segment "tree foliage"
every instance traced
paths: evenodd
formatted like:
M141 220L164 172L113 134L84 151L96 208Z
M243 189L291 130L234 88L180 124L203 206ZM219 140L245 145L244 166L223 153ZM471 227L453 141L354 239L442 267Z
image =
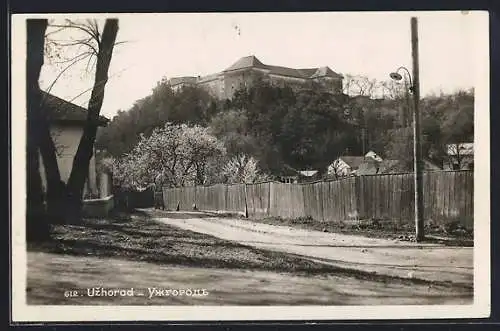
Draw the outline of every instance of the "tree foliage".
M258 165L258 161L254 157L242 154L231 157L227 162L222 169L222 174L224 178L226 183L234 184L241 183L250 183L261 182L269 179L269 177L261 171Z
M162 127L165 123L197 125L204 127L224 146L226 157L208 160L205 170L204 183L224 182L245 182L240 175L245 167L252 168L253 164L258 165L258 173L277 176L288 166L297 169L314 169L324 172L335 159L343 155L359 156L371 150L385 158L398 159L411 166L413 137L411 96L405 90L408 86L393 82L379 82L360 76L348 76L347 82L350 95L335 95L310 87L299 87L283 84L279 86L257 79L252 85L239 88L231 100L216 100L200 88L190 87L174 92L165 80L157 84L151 95L139 101L127 112L119 112L100 137L100 144L116 157L131 150L141 139L141 133L147 138L157 127ZM423 156L440 164L446 159L445 145L456 141L471 142L473 137L473 90L451 94L425 97L421 102ZM221 169L234 169L228 172Z
M191 126L185 124L177 125L168 122L164 127L154 129L150 136L141 135L139 142L130 152L115 160L113 167L114 178L119 186L134 188L145 187L160 180L162 185L173 187L178 187L190 184L204 184L209 163L212 159L223 156L225 152L223 145L217 138L209 133L208 129L197 125Z

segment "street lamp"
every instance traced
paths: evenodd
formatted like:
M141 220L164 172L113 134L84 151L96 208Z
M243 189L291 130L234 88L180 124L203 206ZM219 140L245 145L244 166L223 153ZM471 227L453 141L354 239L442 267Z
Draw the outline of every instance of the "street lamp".
M403 70L407 73L410 83L410 87L409 91L413 94L413 130L414 142L413 146L414 172L414 191L415 213L415 219L416 241L418 242L424 239L423 203L422 163L421 146L420 136L421 138L420 125L419 102L420 98L419 79L418 41L418 34L417 19L414 17L411 18L411 37L413 68L413 83L412 80L412 76L407 68L403 67L398 68L396 71L390 74L390 78L399 82L403 77L398 71Z
M390 78L396 81L400 81L404 79L405 95L405 99L408 112L411 112L411 107L409 103L409 94L413 94L413 86L411 74L407 68L403 66L401 66L394 72L390 73ZM408 126L408 121L406 116L402 116L402 124L403 128ZM398 72L403 71L406 73L406 76L404 77ZM408 82L409 80L409 84L408 86Z
M409 91L412 92L412 79L411 75L409 71L406 67L402 66L401 66L394 72L390 73L390 78L394 80L399 81L403 79L403 76L399 73L402 69L406 73L409 80L410 86ZM406 84L406 81L405 82Z

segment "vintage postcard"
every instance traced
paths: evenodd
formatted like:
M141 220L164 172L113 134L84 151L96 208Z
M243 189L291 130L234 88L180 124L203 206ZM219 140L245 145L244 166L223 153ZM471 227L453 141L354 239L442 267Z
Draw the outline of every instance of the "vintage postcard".
M366 12L75 14L12 15L11 44L12 82L12 319L16 322L124 321L178 321L428 319L489 317L490 312L489 19L487 11L435 11L431 12Z

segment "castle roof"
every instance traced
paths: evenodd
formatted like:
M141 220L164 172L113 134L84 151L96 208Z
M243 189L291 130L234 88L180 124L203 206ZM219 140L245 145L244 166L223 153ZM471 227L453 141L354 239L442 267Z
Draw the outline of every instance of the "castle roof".
M309 77L311 78L328 77L339 78L343 78L342 75L339 74L330 69L329 67L326 66L318 68L314 74Z
M211 81L212 81L219 78L220 76L219 72L214 74L212 74L201 77L198 78L197 82L200 83L205 83Z
M267 69L265 65L259 60L254 56L252 55L253 56L248 56L240 58L240 59L224 71L230 71L244 69L254 67L260 68Z
M292 77L300 78L304 79L313 78L327 77L338 78L342 78L342 75L336 73L327 66L316 68L309 68L299 69L280 66L268 65L264 64L257 58L253 55L250 56L242 57L232 65L223 72L233 71L237 70L253 68L257 68L267 70L269 74Z
M173 86L180 84L186 83L191 84L195 84L197 80L197 78L196 77L186 76L184 77L174 77L170 79L169 80L170 85Z
M304 79L308 78L303 72L298 69L291 68L279 66L266 65L267 69L269 70L269 74L292 77L302 78Z

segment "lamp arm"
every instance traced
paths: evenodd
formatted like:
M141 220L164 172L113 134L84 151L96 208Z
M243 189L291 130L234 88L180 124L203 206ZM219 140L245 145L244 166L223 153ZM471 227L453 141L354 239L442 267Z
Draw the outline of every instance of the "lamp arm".
M412 88L413 88L412 78L410 73L408 69L406 67L402 66L398 68L396 72L400 72L398 71L403 70L407 73L409 80L411 89Z

